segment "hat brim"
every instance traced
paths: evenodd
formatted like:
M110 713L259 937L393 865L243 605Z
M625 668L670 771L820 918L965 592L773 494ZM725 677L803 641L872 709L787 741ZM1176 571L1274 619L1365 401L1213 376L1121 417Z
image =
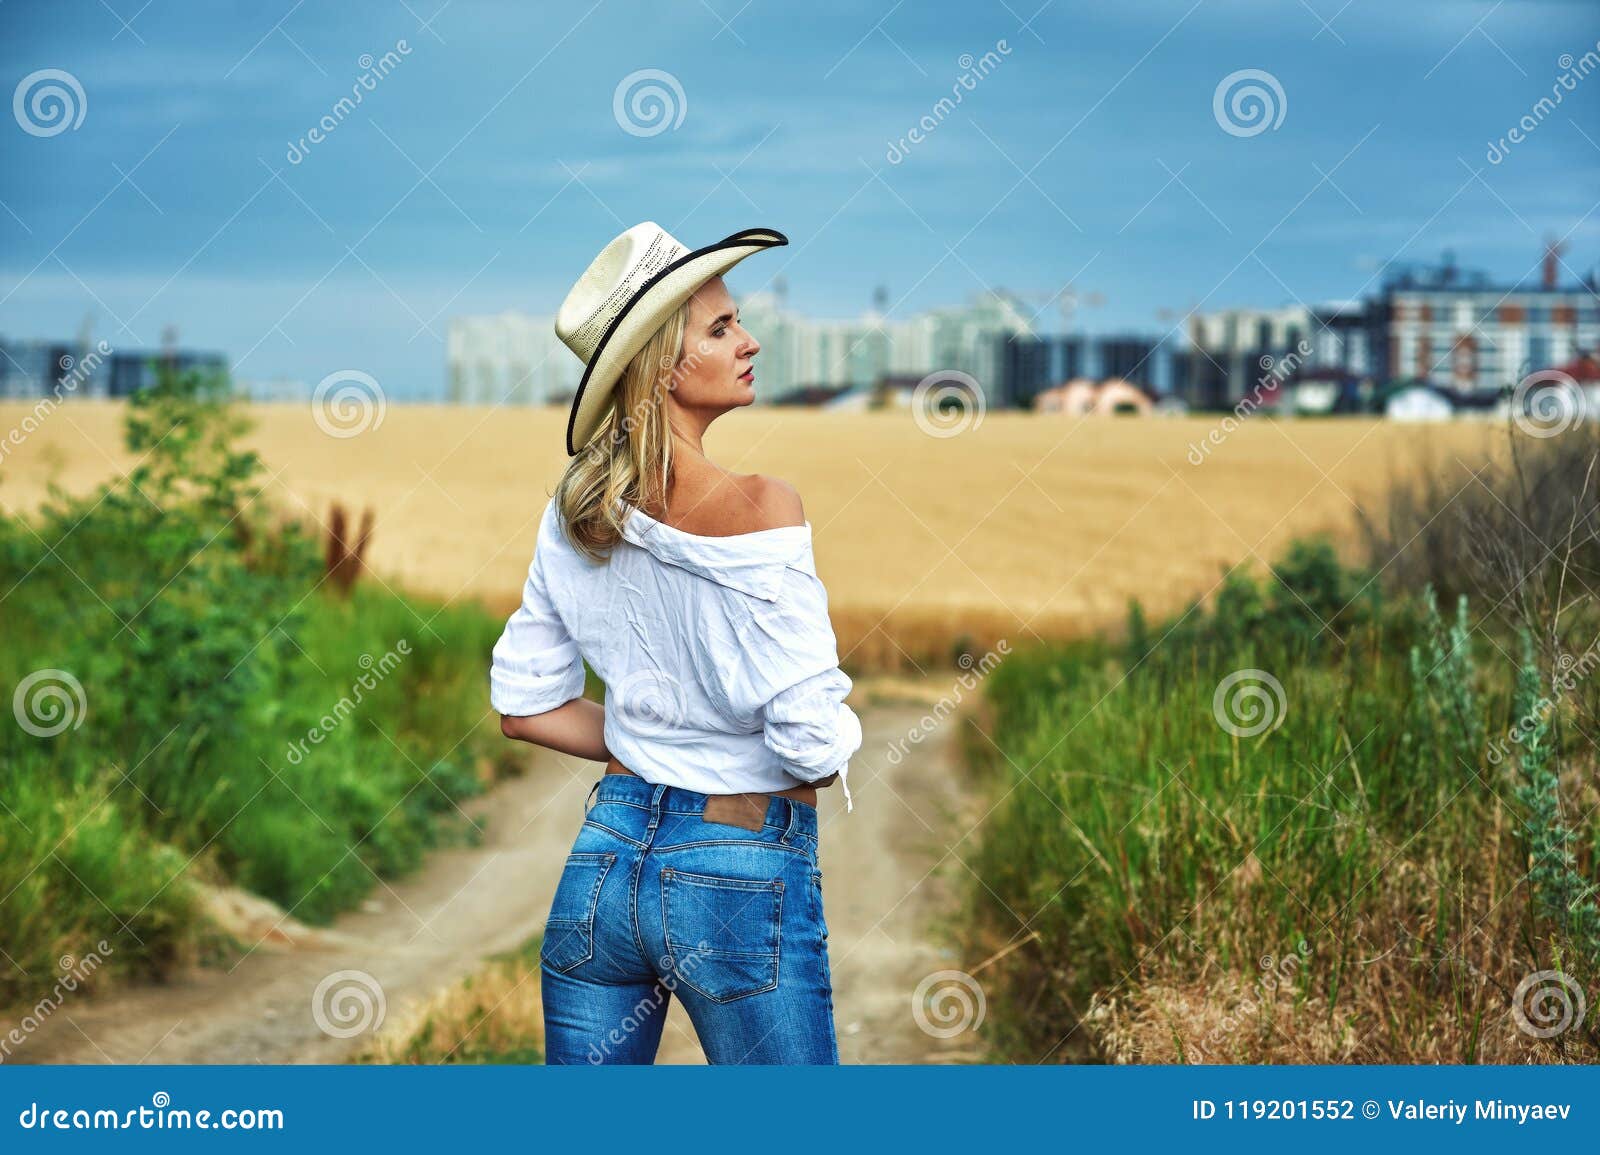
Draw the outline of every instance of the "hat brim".
M581 379L571 407L566 436L568 456L575 456L597 433L614 398L616 384L628 363L648 342L664 321L707 281L723 273L756 252L788 244L788 238L778 230L757 228L739 231L710 246L688 252L654 274L623 307L601 337Z

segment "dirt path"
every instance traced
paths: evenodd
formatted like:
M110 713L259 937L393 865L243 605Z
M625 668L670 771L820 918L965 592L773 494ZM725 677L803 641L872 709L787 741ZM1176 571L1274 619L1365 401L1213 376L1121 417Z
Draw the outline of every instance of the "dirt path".
M363 971L381 983L389 1012L459 981L491 954L516 948L540 929L594 777L591 765L537 752L530 772L464 808L476 819L486 819L482 846L436 852L420 872L377 891L363 909L342 915L333 926L285 944L273 934L229 969L200 970L168 986L142 988L63 1005L9 1060L32 1063L337 1063L367 1038L332 1038L312 1018L312 994L325 977L342 970ZM922 1030L912 1014L912 994L924 977L959 964L942 936L955 905L960 861L946 852L964 828L956 817L966 805L957 764L953 718L917 745L904 740L951 682L937 677L921 683L858 681L852 700L862 718L865 740L850 770L856 809L845 816L841 791L830 789L823 794L821 854L841 1059L845 1063L973 1061L981 1056L981 1028L945 1040ZM658 1061L695 1064L704 1060L686 1013L674 1001Z

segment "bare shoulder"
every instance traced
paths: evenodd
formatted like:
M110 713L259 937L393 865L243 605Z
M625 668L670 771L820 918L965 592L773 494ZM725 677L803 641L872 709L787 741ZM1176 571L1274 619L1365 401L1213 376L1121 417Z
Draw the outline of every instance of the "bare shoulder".
M743 529L747 532L802 525L806 522L801 496L792 484L777 478L753 474L741 479L740 487L745 499L742 520L749 522Z

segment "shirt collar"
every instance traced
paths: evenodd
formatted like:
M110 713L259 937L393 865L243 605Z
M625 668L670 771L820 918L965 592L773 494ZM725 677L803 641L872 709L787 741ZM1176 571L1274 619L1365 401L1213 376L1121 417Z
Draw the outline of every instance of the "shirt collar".
M779 527L730 536L712 537L691 534L655 520L641 510L618 500L618 512L624 514L623 537L668 564L675 565L718 584L770 601L777 601L785 568L794 565L810 572L812 526L808 519L803 525Z

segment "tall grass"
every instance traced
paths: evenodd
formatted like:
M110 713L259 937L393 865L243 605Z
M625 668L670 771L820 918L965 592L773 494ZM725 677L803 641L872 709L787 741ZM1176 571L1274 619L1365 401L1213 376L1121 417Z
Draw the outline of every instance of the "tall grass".
M324 922L387 878L416 866L429 846L475 834L456 804L481 788L506 750L486 704L485 661L501 623L472 606L441 608L360 583L347 595L326 582L317 532L268 508L254 484L260 462L233 447L239 430L220 381L170 375L129 404L126 440L142 461L133 472L80 499L56 492L37 518L0 519L0 677L11 706L0 736L0 1005L28 1000L59 977L57 961L107 941L112 953L100 975L166 972L175 962L195 958L207 941L191 880L238 884L276 901L304 922Z
M1234 572L1213 603L1152 628L1134 608L1124 644L1101 641L1017 652L989 677L991 741L971 744L998 804L981 825L971 904L977 957L1036 934L984 974L1002 1052L1021 1061L1485 1061L1597 1056L1595 1033L1586 1024L1545 1039L1518 1029L1510 998L1527 974L1558 966L1592 987L1598 961L1573 951L1571 929L1535 902L1529 854L1540 838L1522 761L1486 756L1528 704L1516 698L1515 638L1497 623L1446 622L1430 600L1386 595L1368 574L1342 568L1328 542L1297 541L1264 581ZM1594 878L1599 830L1593 748L1574 732L1547 754L1565 768L1559 804L1571 877ZM1535 788L1552 800L1554 775Z

